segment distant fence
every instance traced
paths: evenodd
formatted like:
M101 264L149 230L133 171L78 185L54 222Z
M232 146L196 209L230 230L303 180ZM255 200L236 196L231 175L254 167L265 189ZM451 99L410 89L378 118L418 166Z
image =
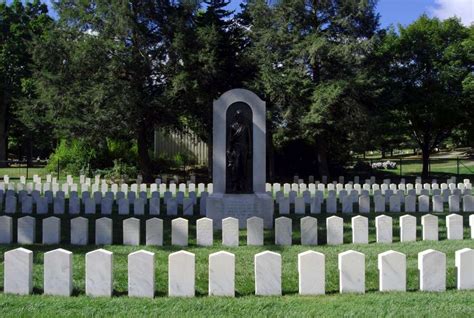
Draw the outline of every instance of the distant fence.
M411 176L421 176L423 168L423 163L421 159L410 159L406 158L388 159L378 158L380 159L363 159L361 158L350 162L346 168L350 174L365 176L366 175L410 177ZM434 158L429 160L429 175L430 177L465 176L470 176L474 175L474 159L458 158Z
M4 175L8 175L12 179L19 179L23 176L29 179L33 177L33 175L37 175L44 178L47 174L52 174L59 179L61 173L60 169L59 162L55 165L55 171L48 172L45 168L48 163L48 160L32 160L28 161L24 160L9 160L7 161L0 161L0 179Z
M196 165L207 166L208 164L208 145L195 134L191 132L175 131L170 132L162 130L155 130L154 152L156 156L164 154L168 156L172 157L178 154L183 154L191 157L196 160Z

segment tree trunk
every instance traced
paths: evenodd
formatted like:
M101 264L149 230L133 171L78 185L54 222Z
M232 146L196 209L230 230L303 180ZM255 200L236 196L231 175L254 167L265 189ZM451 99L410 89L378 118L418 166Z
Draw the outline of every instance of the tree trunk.
M0 95L0 167L6 167L7 165L6 161L8 160L8 103L7 99L6 92L1 92Z
M143 124L139 128L137 136L138 156L138 162L143 179L144 182L149 183L153 182L152 169L152 165L151 160L149 154L149 150L150 144L148 138L148 134L147 125Z
M326 141L323 136L319 136L317 140L318 161L318 169L319 175L321 178L324 176L330 177L327 156L327 151L328 153Z
M425 146L423 147L422 148L422 178L424 178L424 179L429 177L429 167L430 151L429 147Z

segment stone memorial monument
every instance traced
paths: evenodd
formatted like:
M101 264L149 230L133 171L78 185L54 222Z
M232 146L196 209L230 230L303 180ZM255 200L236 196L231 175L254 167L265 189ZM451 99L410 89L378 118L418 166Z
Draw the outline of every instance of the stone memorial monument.
M245 228L247 218L256 216L264 219L264 228L272 228L273 222L273 198L265 192L266 172L266 125L265 102L252 92L244 89L233 89L226 92L213 103L213 183L214 189L212 194L207 199L207 217L213 220L214 227L221 228L223 218L232 217L239 219L239 228Z

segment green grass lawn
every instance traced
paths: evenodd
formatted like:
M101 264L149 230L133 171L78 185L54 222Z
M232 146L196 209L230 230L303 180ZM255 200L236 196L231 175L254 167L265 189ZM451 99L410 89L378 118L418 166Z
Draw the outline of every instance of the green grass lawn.
M20 176L25 176L25 178L27 174L27 170L26 167L10 167L8 168L0 168L0 178L4 179L3 178L4 175L8 175L11 179L19 179ZM44 168L28 168L28 179L32 179L35 174L45 179L46 175L50 173ZM66 176L64 176L65 180Z
M399 176L401 172L402 176L420 176L422 172L422 163L421 159L404 159L401 166L399 160L382 159L378 161L384 161L389 160L397 163L397 169L380 169L375 171L385 173L389 175ZM444 177L455 176L458 172L456 160L446 159L436 159L431 162L430 173L435 177ZM460 160L459 169L460 181L462 177L473 177L474 173L474 160Z
M58 246L42 246L38 244L25 247L34 251L34 294L30 296L17 296L0 294L0 311L2 316L138 316L149 315L180 316L315 316L446 316L450 315L470 317L474 316L474 291L460 292L456 290L456 270L454 266L454 251L464 248L474 248L468 228L468 216L464 215L465 232L463 241L447 241L444 218L447 213L439 213L439 242L420 241L422 227L418 228L418 242L399 243L398 214L388 214L394 217L394 244L375 244L374 213L369 215L370 223L370 245L351 244L350 215L344 215L344 246L325 246L325 214L318 215L319 246L300 246L299 216L292 215L293 223L293 247L273 246L273 231L265 231L265 247L247 247L245 230L240 233L240 247L224 247L220 245L221 234L218 230L214 235L214 247L198 247L195 243L195 221L199 216L190 217L189 240L190 246L184 249L196 254L196 297L188 299L167 297L167 260L169 254L182 248L170 246L169 218L165 218L165 247L131 246L112 245L102 247L114 253L114 296L110 298L92 298L85 296L85 253L94 250L96 246L78 247L65 244ZM74 296L69 298L46 296L42 295L43 283L43 253L59 247L74 252ZM156 253L156 294L154 299L139 299L127 297L127 254L142 249ZM208 271L208 255L221 249L236 254L236 298L207 297ZM265 250L275 251L282 254L282 297L259 297L254 295L253 255ZM311 249L326 254L326 296L298 296L297 254ZM337 254L350 249L366 254L366 295L338 294ZM407 254L407 293L378 293L377 255L391 249ZM430 248L445 252L447 257L447 291L440 293L419 292L417 253ZM114 244L122 241L120 221L125 217L114 215ZM0 286L3 286L3 253L18 246L0 246ZM68 240L69 216L61 216L63 242ZM41 222L37 222L37 239L41 238ZM93 237L93 221L90 226L90 237ZM142 242L145 228L142 220ZM99 214L87 217L94 220ZM420 214L418 214L418 225L420 225ZM143 220L149 216L139 216Z

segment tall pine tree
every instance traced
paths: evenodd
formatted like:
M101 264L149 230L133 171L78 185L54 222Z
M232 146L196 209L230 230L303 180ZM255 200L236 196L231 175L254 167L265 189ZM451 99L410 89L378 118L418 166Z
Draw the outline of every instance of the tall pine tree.
M330 168L341 166L349 152L351 143L358 139L357 133L366 122L366 108L372 101L370 66L370 58L379 39L378 16L375 12L375 1L357 0L306 1L302 0L286 0L269 5L263 0L250 0L245 8L251 40L251 48L248 53L258 67L257 79L254 83L256 89L263 91L266 99L269 103L277 138L284 140L304 139L313 144L317 154L317 164L320 175L329 175Z

